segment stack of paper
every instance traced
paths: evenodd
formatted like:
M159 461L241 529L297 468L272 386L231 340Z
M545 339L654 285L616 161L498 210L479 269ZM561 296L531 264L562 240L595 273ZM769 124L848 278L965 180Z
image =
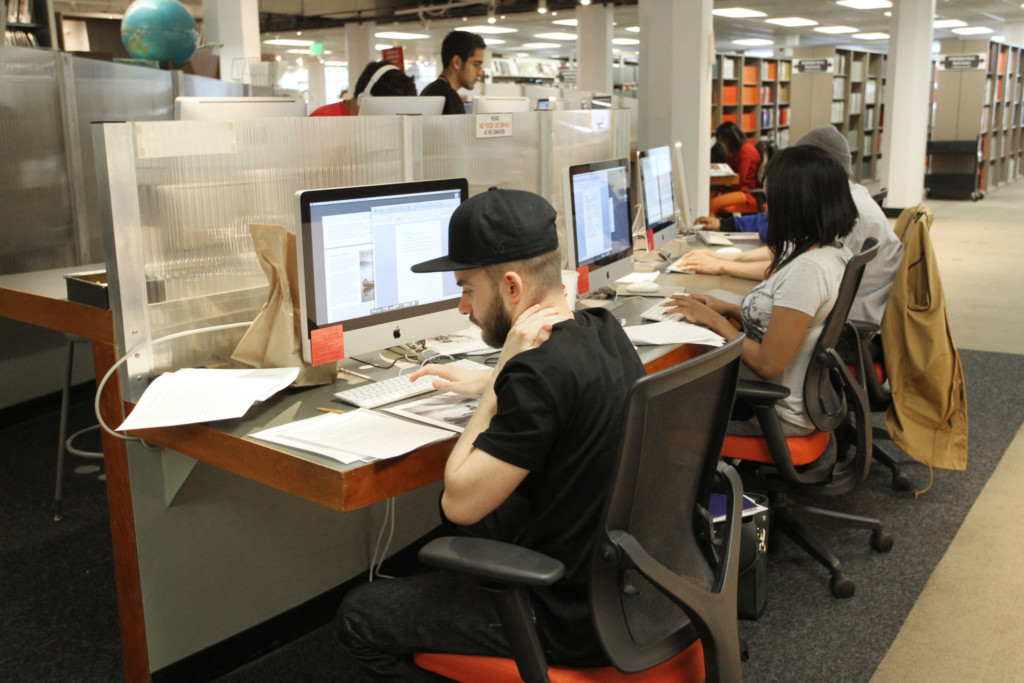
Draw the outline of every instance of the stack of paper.
M681 344L685 343L715 346L722 346L725 342L723 337L705 328L683 321L669 321L625 327L624 331L634 345L648 345Z
M255 401L264 401L292 383L298 375L299 368L241 369L184 369L162 375L154 380L145 391L132 412L117 430L143 429L204 422L241 417Z
M329 413L256 432L248 435L254 438L326 456L346 464L384 459L399 456L431 443L453 437L452 431L410 422L365 409L359 409L345 414Z

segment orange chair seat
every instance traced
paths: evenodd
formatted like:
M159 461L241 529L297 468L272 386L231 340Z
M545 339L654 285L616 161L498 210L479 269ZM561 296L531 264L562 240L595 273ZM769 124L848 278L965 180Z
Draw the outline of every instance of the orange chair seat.
M764 438L755 436L738 436L726 435L721 454L723 458L734 458L750 461L771 464L775 463ZM829 442L829 432L815 431L809 435L801 437L787 437L786 441L790 454L792 463L796 466L805 465L818 459L825 451Z
M671 659L655 667L635 674L625 674L613 667L587 668L570 668L554 666L549 668L549 676L552 683L683 683L703 681L705 676L702 646L699 640ZM422 668L464 683L486 681L490 683L521 683L520 675L513 659L507 658L439 653L416 653L414 657L416 664Z
M887 379L884 367L880 362L876 362L873 367L879 385L883 385ZM849 371L856 376L857 368L851 365L846 365Z

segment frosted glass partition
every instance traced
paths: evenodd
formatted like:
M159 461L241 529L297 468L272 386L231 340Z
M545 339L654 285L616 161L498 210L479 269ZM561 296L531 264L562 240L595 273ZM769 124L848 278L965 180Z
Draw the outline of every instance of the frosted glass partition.
M296 230L295 192L304 189L457 177L468 177L472 195L492 185L529 190L545 195L557 209L561 207L560 169L568 164L628 155L629 118L606 112L530 112L511 115L513 137L476 138L476 116L424 117L331 117L222 121L178 121L107 124L98 127L97 150L104 150L102 177L110 198L105 240L112 289L126 348L178 331L252 319L267 300L266 278L257 261L247 226L252 223L272 223ZM128 360L128 397L136 399L150 374L182 367L225 364L243 331L239 329L191 336L161 344Z
M75 243L68 189L67 155L63 139L63 106L59 85L61 68L58 52L0 45L0 194L0 275L75 265Z

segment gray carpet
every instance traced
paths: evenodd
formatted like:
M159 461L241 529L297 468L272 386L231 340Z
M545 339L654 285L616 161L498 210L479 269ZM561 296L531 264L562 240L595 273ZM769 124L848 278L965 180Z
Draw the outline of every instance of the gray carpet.
M856 491L831 503L837 509L880 517L896 540L889 554L876 554L868 544L868 533L816 526L858 586L856 596L841 602L828 593L828 573L785 539L770 560L768 609L758 622L740 622L752 658L743 666L746 681L868 681L933 570L1024 418L1024 356L963 351L970 416L970 455L966 473L937 471L933 490L919 499L890 490L888 473L876 465L870 478ZM113 681L123 679L104 486L94 475L69 475L65 520L53 524L51 507L56 409L0 426L0 517L4 522L0 552L0 680L49 681ZM275 681L364 681L339 654L328 628L322 628L220 679L232 683ZM927 482L927 468L910 462L905 470L919 488ZM85 400L75 402L75 422L86 423L90 407ZM93 462L74 458L71 467Z

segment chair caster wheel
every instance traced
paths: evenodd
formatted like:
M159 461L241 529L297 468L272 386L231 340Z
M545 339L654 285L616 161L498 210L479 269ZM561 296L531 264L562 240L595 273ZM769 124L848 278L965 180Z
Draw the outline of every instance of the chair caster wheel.
M883 531L873 531L870 538L871 547L878 552L889 552L893 546L894 540L891 534Z
M843 599L849 598L853 596L855 591L855 585L853 581L848 578L843 574L839 574L830 578L830 589L832 593L836 598Z
M911 483L908 477L903 472L894 472L891 487L893 490L898 492L907 491L911 489Z

